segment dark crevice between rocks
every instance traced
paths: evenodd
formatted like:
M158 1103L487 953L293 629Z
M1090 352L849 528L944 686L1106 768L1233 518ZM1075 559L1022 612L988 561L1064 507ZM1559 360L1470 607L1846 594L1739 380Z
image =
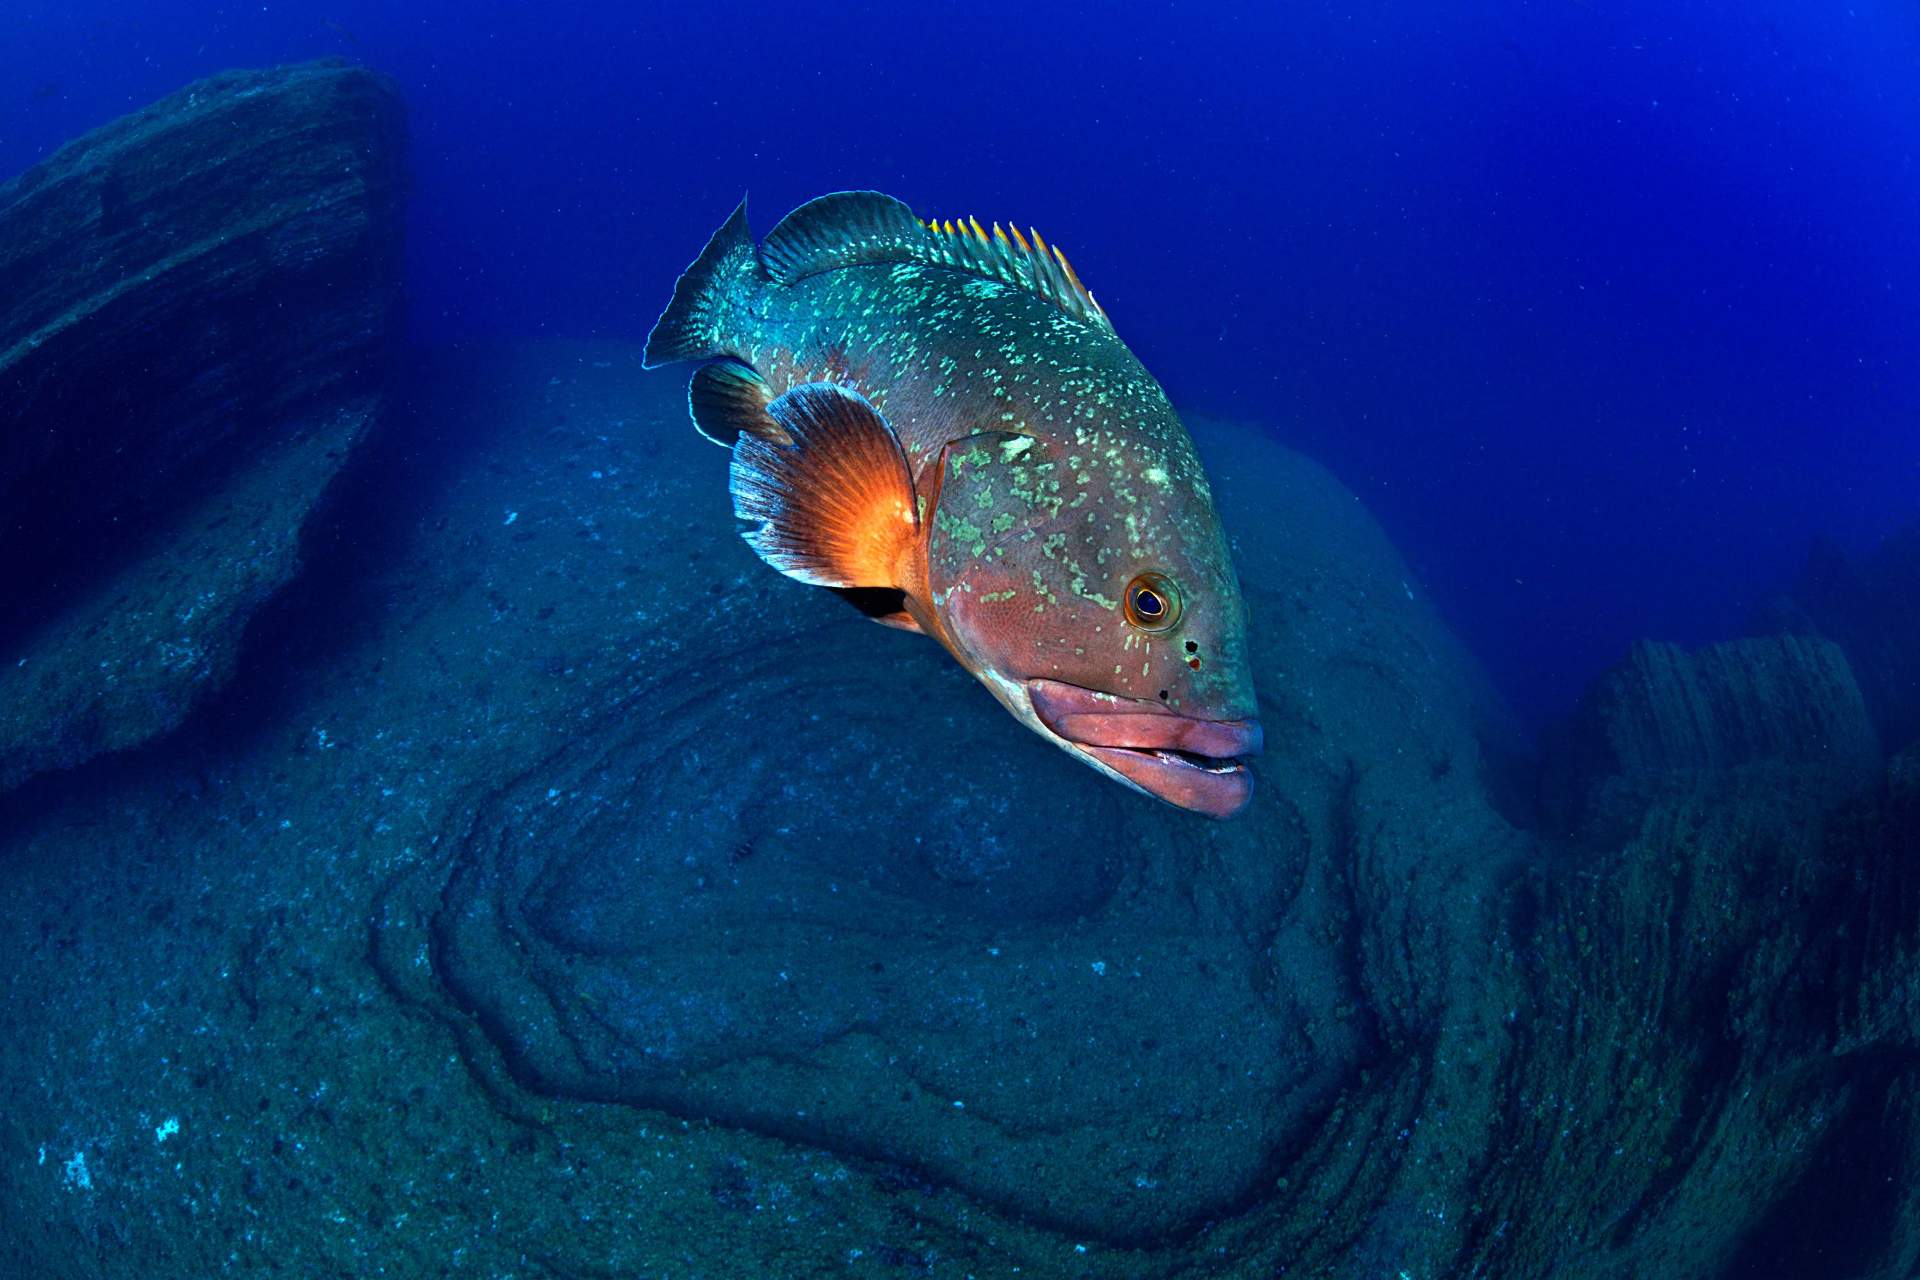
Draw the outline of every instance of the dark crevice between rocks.
M314 415L382 390L385 355L357 342L350 351L329 353L316 334L314 366L303 370L300 394L276 382L251 382L235 373L211 389L218 402L196 404L194 387L142 386L135 390L166 405L167 412L229 425L226 438L198 442L195 449L164 460L104 507L84 495L89 485L115 486L86 446L74 443L71 460L13 495L6 533L34 553L0 565L0 653L17 650L96 584L149 553L148 539L199 496L224 490L266 451L283 447L312 430ZM48 407L71 442L97 438L107 448L126 427L117 422L141 413L138 405L120 402L123 392L116 380L78 378L62 389L59 404ZM342 283L330 278L279 284L264 296L209 299L207 308L219 317L208 324L236 331L257 323L262 311L282 309L322 315L338 295ZM113 359L139 367L165 364L162 346L171 335L153 334L154 350L115 351ZM184 370L197 382L214 382L216 367ZM249 437L238 424L269 423ZM386 316L375 327L397 330L396 317ZM40 429L30 418L15 430Z
M326 489L299 536L302 571L256 612L243 629L235 669L222 689L201 701L175 728L142 744L28 779L0 802L0 844L14 831L29 829L39 816L87 797L109 795L148 777L178 775L184 760L215 768L222 757L240 752L284 710L301 670L326 663L359 637L378 604L357 591L373 565L404 542L407 504L390 500L408 486L431 492L435 468L419 465L426 452L412 446L412 423L376 424ZM210 476L235 467L209 467Z
M1886 1269L1898 1263L1903 1231L1910 1221L1917 1169L1910 1130L1889 1124L1879 1101L1920 1086L1920 1054L1874 1050L1853 1057L1851 1075L1856 1098L1833 1126L1797 1182L1782 1191L1758 1228L1750 1232L1718 1276L1720 1280L1744 1280L1756 1276L1863 1277L1893 1274Z
M439 497L465 464L486 452L499 427L485 423L466 424L457 436L436 409L436 381L415 376L395 380L384 423L355 451L302 532L302 572L261 609L249 625L238 664L226 688L183 726L201 746L242 754L279 723L302 687L303 675L335 666L350 651L374 638L389 609L390 569L402 561L423 518L430 518ZM404 352L395 358L401 367L429 367L431 358Z

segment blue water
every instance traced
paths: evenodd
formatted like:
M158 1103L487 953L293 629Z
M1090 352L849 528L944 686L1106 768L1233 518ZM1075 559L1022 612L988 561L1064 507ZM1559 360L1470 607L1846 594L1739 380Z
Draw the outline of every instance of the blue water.
M550 13L499 1L220 5L13 1L0 40L0 172L20 169L67 139L215 70L336 54L398 78L413 109L415 187L408 276L413 336L427 344L531 335L643 338L676 272L745 189L762 231L786 208L830 188L877 186L929 213L968 213L1035 224L1067 249L1130 343L1183 404L1259 421L1333 467L1375 512L1526 719L1560 711L1637 636L1703 640L1737 632L1762 595L1789 580L1816 535L1859 549L1920 513L1920 15L1905 2L1548 4L1034 5L1003 13L978 6L591 4Z

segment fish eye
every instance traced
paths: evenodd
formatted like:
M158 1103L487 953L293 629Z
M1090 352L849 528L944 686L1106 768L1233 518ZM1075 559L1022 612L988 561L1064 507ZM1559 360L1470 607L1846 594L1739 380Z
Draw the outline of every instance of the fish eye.
M1148 572L1137 575L1127 586L1123 602L1123 610L1127 621L1136 628L1148 632L1164 632L1177 624L1181 610L1179 590L1170 579L1159 573Z

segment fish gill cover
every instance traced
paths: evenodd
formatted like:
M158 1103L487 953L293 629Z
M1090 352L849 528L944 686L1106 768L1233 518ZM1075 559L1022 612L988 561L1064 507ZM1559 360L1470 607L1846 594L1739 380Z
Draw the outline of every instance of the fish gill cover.
M1907 1277L1920 1265L1920 694L1914 361L1916 25L1901 7L1724 6L1172 13L1144 6L1042 7L1011 26L921 9L409 5L214 9L23 4L0 47L0 281L0 574L0 1274L1239 1275ZM838 535L803 549L859 608L762 564L739 530L816 534L840 493L903 500L876 448L903 453L917 519L923 481L956 471L900 380L822 353L823 380L748 340L687 379L640 368L648 330L693 254L750 187L760 236L815 195L879 187L912 209L918 271L960 269L950 307L984 326L1019 309L1122 341L1168 395L1194 467L1137 461L1204 486L1246 608L1241 662L1267 745L1240 815L1222 824L1134 793L1014 723L940 646L864 614L939 631ZM1161 565L1107 590L1044 534L1025 590L1147 638L1205 617L1207 594ZM982 515L945 513L954 565L967 565L1057 444L995 416L957 470ZM872 240L808 234L734 256L802 299L840 296L808 267ZM1041 674L1037 728L1114 731L1101 691ZM741 501L739 440L770 495L799 475L851 477L802 504ZM1020 236L951 218L962 207L1019 216ZM818 467L777 450L859 443Z

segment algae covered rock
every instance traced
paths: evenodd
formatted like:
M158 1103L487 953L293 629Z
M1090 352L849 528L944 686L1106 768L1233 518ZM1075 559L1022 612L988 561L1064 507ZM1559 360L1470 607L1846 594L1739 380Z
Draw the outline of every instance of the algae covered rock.
M0 558L0 787L165 733L229 676L248 620L298 568L300 532L321 496L379 412L396 297L403 110L386 80L339 63L214 76L74 142L0 189L0 501L7 514L6 555Z

